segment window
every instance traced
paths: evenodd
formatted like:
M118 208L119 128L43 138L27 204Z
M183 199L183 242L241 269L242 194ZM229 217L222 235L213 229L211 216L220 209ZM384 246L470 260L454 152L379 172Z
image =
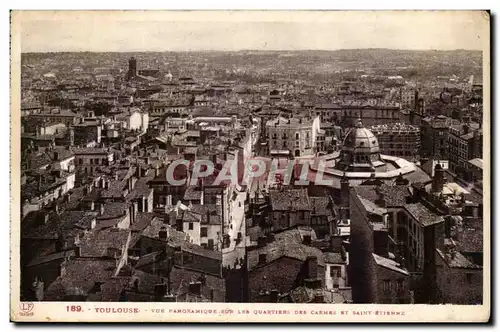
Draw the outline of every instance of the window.
M300 138L299 132L298 134L297 132L295 136L296 140L299 140Z
M396 282L396 291L398 292L402 292L403 290L403 281L402 279L398 279Z
M208 242L208 249L213 249L214 247L214 241L213 239L209 239Z
M391 281L389 280L383 280L382 283L382 290L385 292L390 292L391 288Z
M189 230L193 230L193 223L191 222L189 222Z
M334 288L338 288L339 286L339 280L341 277L341 267L339 266L331 266L330 269L330 276L332 279Z
M188 253L183 253L183 263L188 263L192 261L192 256Z
M208 232L207 227L202 227L201 230L201 237L206 237L208 236Z

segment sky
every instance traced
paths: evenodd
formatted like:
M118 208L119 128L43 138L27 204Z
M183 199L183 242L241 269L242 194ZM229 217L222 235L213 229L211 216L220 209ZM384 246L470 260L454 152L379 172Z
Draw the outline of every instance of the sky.
M481 50L489 38L488 32L489 26L488 18L482 12L458 11L391 11L360 11L356 12L326 11L279 12L275 11L246 12L242 11L180 11L176 12L146 11L107 11L27 11L12 13L12 38L20 37L22 52L90 51L97 52L184 51L213 50L328 50L362 48L414 49L423 50L434 49L443 50L460 49Z

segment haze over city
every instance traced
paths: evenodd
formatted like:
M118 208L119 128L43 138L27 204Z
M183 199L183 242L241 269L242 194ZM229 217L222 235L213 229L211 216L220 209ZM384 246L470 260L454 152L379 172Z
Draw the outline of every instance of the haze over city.
M33 12L14 13L22 16L21 40L22 52L68 52L77 51L110 52L219 50L224 51L253 50L329 50L367 48L379 48L415 50L451 50L455 49L480 50L484 42L479 36L485 19L482 12L421 12L417 11L395 12L323 12L319 11L301 12L251 12L235 11L229 12L215 11L191 12L187 11L167 12L152 11L144 12L127 11L110 13L105 11L73 12Z

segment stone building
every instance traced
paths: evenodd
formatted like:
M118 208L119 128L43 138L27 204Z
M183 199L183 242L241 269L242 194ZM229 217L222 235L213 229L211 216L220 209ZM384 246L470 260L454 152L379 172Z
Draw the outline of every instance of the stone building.
M273 155L291 155L296 157L312 155L316 152L316 142L318 133L320 130L320 121L319 116L313 119L307 118L299 118L295 117L287 118L280 116L275 119L267 121L266 126L266 131L268 143L268 154Z
M393 124L388 124L373 126L370 129L378 139L380 150L382 154L404 158L413 161L419 160L420 146L421 140L419 127L400 123Z

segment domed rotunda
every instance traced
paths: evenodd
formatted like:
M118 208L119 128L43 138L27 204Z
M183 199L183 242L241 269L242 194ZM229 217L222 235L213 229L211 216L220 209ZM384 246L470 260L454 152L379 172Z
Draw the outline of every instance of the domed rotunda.
M343 143L343 147L340 154L340 158L336 164L336 168L346 171L353 172L367 172L382 171L385 164L380 155L378 140L374 134L368 129L363 127L361 120L358 120L356 126L349 131L346 136Z

